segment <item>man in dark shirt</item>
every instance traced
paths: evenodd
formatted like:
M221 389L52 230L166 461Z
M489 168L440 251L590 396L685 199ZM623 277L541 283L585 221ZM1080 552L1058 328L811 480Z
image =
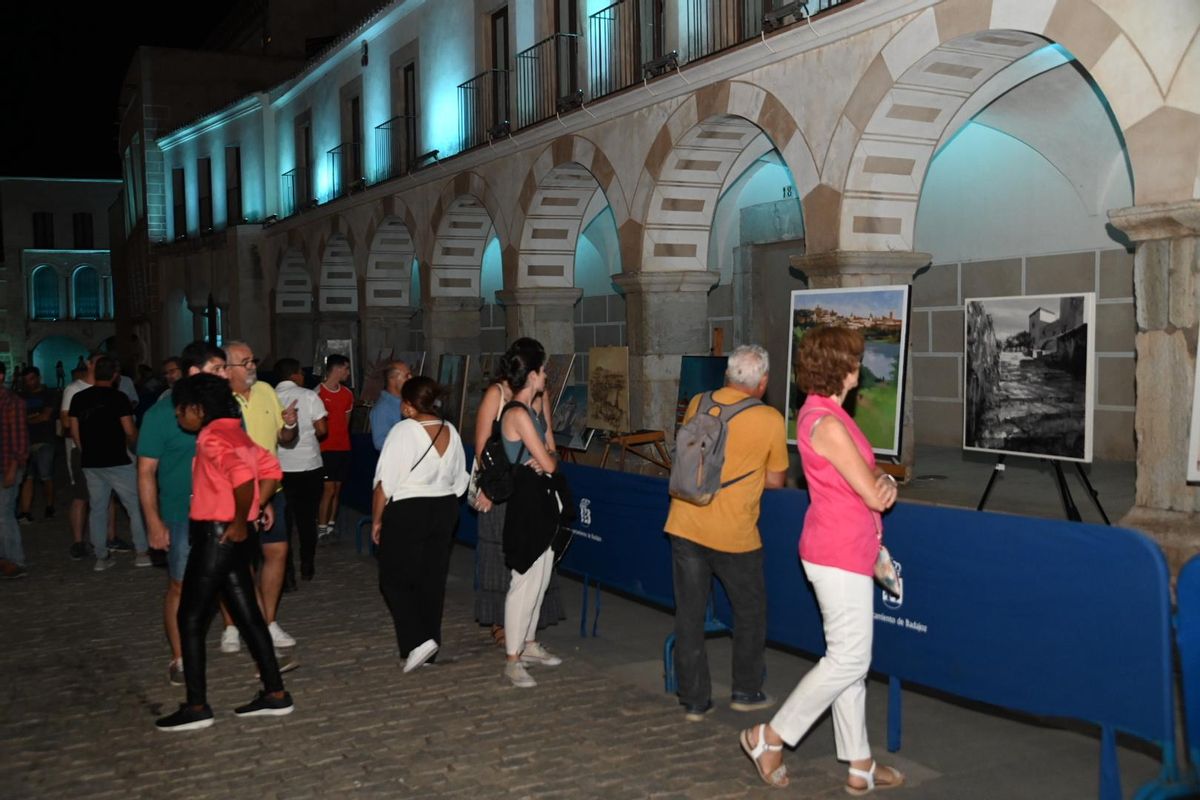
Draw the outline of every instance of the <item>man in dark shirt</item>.
M5 362L0 361L0 578L19 578L25 575L25 562L20 529L15 516L16 500L21 480L21 473L28 455L28 434L24 405L18 396L7 389Z
M43 486L45 506L44 517L48 519L54 516L54 487L53 483L55 452L55 414L60 402L56 393L42 385L40 371L35 365L26 369L23 380L24 386L21 395L24 401L27 414L30 454L20 495L20 512L17 519L27 524L33 521L31 512L35 480L40 480Z
M69 413L71 437L81 452L81 464L90 497L89 532L96 557L95 571L104 571L113 565L106 542L107 518L111 495L114 491L129 514L132 535L137 553L135 566L151 566L148 544L137 492L137 475L130 452L135 446L137 432L133 422L133 410L128 398L113 386L116 371L114 359L102 355L95 363L93 386L78 393L71 402Z

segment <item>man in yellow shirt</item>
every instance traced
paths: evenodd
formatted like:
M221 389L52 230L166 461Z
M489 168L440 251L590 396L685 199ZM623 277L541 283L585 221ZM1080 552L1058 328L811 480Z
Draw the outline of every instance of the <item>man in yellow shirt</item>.
M234 341L226 345L228 380L241 409L247 434L258 445L275 455L278 447L292 448L298 439L297 410L294 403L283 409L274 388L257 380L257 361L250 346L244 342ZM259 533L264 562L258 576L262 610L276 647L293 647L296 640L285 632L275 619L282 590L288 554L287 528L281 503L275 505L275 525ZM222 651L235 652L240 646L236 627L227 626L222 636Z
M766 602L761 541L757 526L763 490L783 487L788 464L784 418L777 410L764 404L744 409L729 421L721 479L724 486L706 506L672 498L665 528L672 546L674 591L676 600L674 657L680 700L690 721L700 721L712 707L711 684L704 639L704 620L713 574L721 580L734 610L731 709L742 711L762 709L774 704L762 691L766 626ZM712 394L717 405L731 405L750 397L761 399L768 383L769 361L767 352L756 344L737 347L728 359L725 386ZM686 411L685 423L695 415L702 395L695 396Z

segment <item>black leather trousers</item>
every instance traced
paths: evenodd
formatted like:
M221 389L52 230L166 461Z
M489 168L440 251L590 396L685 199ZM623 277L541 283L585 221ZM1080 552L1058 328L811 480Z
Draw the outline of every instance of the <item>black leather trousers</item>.
M271 637L258 604L250 568L253 537L239 543L220 542L228 523L191 520L189 529L191 548L184 577L178 617L182 648L188 705L206 704L206 661L205 638L220 599L224 602L258 667L264 689L268 692L282 691L283 686Z

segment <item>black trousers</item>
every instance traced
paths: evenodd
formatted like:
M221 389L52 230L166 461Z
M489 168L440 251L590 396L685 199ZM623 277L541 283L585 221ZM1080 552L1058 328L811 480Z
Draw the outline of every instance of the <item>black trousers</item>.
M290 537L291 525L295 526L299 542L300 560L302 567L313 565L317 542L317 519L324 482L324 471L321 467L305 472L284 472L282 482L287 504L286 522Z
M390 502L384 509L378 554L380 591L392 616L401 657L406 657L411 650L430 638L440 644L444 597L453 535L458 519L458 499L452 495L438 497L413 498Z
M190 524L190 551L185 572L180 605L177 617L180 631L188 705L206 704L206 659L205 638L218 605L218 600L223 600L258 667L264 689L268 692L282 691L283 686L270 634L259 607L249 567L254 546L249 539L240 543L220 542L227 523L192 520Z

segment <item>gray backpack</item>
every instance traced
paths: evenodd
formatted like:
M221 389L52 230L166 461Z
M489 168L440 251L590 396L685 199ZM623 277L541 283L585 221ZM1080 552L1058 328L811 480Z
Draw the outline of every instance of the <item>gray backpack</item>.
M676 434L673 460L670 474L669 493L674 498L702 506L710 504L718 491L749 476L754 470L723 483L721 481L729 423L736 415L749 408L763 404L759 399L748 397L736 403L724 404L715 401L711 391L701 395L695 415L679 428ZM719 412L715 415L711 413L714 408Z

